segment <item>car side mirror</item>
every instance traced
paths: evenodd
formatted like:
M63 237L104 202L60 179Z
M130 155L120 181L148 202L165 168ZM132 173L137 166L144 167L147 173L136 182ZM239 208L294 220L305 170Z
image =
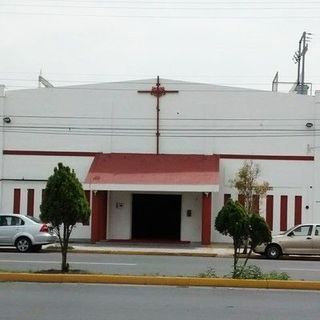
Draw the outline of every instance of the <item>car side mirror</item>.
M292 231L289 233L288 234L289 237L293 237L294 236L294 232Z

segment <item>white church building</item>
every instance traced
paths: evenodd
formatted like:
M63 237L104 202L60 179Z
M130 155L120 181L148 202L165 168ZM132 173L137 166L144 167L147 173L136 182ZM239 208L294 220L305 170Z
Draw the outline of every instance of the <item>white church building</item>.
M39 216L42 196L47 180L56 165L60 162L73 168L82 183L92 210L91 218L88 225L77 224L72 237L92 241L149 241L198 242L204 244L229 241L214 229L214 219L228 197L238 199L238 194L230 182L246 159L259 164L261 171L261 180L268 181L272 188L265 199L256 199L256 208L266 219L274 234L299 223L320 222L320 172L319 157L320 91L313 96L246 89L155 78L156 79L60 87L52 87L7 91L4 86L0 86L0 110L2 118L0 145L0 212L10 212Z

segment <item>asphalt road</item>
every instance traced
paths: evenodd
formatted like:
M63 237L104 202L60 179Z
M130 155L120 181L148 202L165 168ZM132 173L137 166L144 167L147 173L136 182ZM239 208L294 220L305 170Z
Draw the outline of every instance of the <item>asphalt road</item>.
M211 267L215 270L218 276L226 275L231 272L233 262L232 258L224 258L218 257L214 258L202 257L166 256L123 255L76 253L69 253L68 259L71 269L79 269L94 272L110 274L152 275L195 276ZM61 262L61 253L31 253L23 254L13 251L0 250L0 270L21 271L35 271L53 269L59 269ZM320 261L302 260L277 260L255 259L249 261L249 264L254 264L260 266L264 272L276 271L279 272L287 272L293 279L316 280L320 280Z
M66 320L104 320L108 319L117 320L129 319L134 320L173 320L196 320L208 319L245 320L249 319L262 320L268 319L287 320L313 320L319 317L319 303L320 293L309 291L260 290L250 289L206 288L185 287L133 286L66 284L21 283L0 283L1 309L1 320Z

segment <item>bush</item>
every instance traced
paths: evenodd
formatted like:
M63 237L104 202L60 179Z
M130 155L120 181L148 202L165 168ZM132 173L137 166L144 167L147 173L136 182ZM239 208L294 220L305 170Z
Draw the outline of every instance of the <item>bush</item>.
M260 267L259 267L255 265L249 265L245 267L244 266L243 271L241 266L238 266L236 272L236 278L241 279L246 279L275 280L287 280L290 278L288 274L284 272L279 273L275 271L273 271L269 273L263 273Z
M216 272L215 271L213 267L210 267L209 269L204 272L200 273L198 276L201 278L217 278Z
M263 273L260 267L259 267L255 265L249 265L244 267L242 266L237 266L237 267L234 274L234 278L243 279L263 279Z
M291 278L290 277L287 273L283 272L279 273L280 272L273 271L269 273L264 273L261 269L261 268L255 265L249 265L244 267L242 266L237 266L236 270L236 273L233 272L223 276L223 278L249 279L260 280L288 280ZM216 274L214 267L210 267L204 272L198 274L198 277L203 278L216 278L221 277Z
M273 271L269 273L266 273L265 275L265 279L270 280L289 280L290 278L290 277L287 273L283 272L280 273Z

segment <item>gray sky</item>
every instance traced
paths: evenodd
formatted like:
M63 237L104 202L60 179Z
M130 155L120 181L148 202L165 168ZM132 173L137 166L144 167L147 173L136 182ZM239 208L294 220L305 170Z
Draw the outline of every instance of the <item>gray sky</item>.
M297 67L292 60L293 54L298 48L298 42L304 30L313 33L306 57L306 82L313 82L313 89L320 89L320 0L313 1L263 0L258 1L200 0L138 0L134 1L82 0L0 0L0 28L1 32L0 61L0 83L4 84L10 89L37 87L37 77L42 68L42 75L56 86L85 83L116 81L159 77L174 79L270 90L272 80L275 73L279 71L280 81L295 81L297 76ZM282 86L283 91L289 90L289 86Z

